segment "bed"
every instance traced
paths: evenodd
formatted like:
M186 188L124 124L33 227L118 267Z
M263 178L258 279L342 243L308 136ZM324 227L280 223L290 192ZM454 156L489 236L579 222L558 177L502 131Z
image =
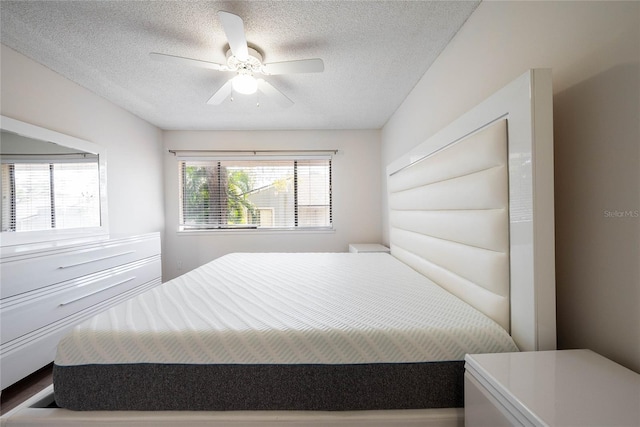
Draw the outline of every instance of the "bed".
M6 420L41 418L48 425L69 425L80 422L150 425L200 425L357 425L461 424L463 354L555 348L555 301L553 258L553 196L550 70L532 70L389 166L387 179L391 253L229 254L116 307L79 326L60 342L54 368L55 407L38 411L34 408L52 400L50 389Z
M280 253L272 254L239 253L227 255L96 316L76 328L60 342L54 368L55 399L60 407L81 410L362 410L462 406L461 361L466 353L518 351L510 336L500 325L386 253Z

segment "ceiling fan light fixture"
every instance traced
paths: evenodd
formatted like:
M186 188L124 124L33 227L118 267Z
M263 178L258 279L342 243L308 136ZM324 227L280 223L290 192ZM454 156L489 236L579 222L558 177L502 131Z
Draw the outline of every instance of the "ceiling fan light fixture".
M257 90L258 84L257 80L253 77L251 73L246 70L240 70L237 76L232 79L232 84L233 90L239 93L244 94L254 94Z

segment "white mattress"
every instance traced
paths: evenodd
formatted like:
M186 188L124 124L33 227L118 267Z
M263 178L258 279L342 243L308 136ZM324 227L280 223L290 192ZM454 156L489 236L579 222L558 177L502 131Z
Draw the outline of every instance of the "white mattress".
M517 351L517 347L504 329L472 307L447 292L390 255L381 253L267 253L253 254L238 253L225 256L110 309L79 325L60 341L55 363L61 366L89 364L162 363L193 364L324 364L387 363L463 360L466 353Z

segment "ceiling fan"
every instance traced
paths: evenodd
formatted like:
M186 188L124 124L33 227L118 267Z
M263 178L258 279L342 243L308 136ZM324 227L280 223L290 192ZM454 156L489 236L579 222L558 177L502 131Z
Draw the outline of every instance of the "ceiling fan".
M252 94L258 91L264 95L271 98L283 107L289 106L294 103L284 94L262 78L256 78L254 74L273 75L300 73L314 73L324 71L324 62L318 58L278 62L267 64L262 64L262 55L256 50L248 46L246 40L243 21L239 16L219 10L218 15L229 43L229 49L227 53L227 64L222 64L154 52L150 53L151 58L155 60L201 67L221 71L231 71L236 72L236 76L229 80L213 94L206 104L219 105L230 96L233 101L233 92L244 94Z

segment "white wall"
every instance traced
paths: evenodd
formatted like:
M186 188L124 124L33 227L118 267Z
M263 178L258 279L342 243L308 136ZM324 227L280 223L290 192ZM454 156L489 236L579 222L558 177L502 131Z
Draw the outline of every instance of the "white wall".
M0 113L5 116L92 142L107 148L107 167L109 224L110 234L136 234L164 230L164 216L163 173L161 131L150 124L4 45L0 45L1 69Z
M640 219L636 213L640 208L640 2L537 2L483 2L474 13L382 130L382 168L497 90L530 68L552 68L554 89L557 305L559 348L590 348L640 373ZM388 241L386 210L386 192L383 188L384 241Z
M164 131L164 142L166 241L163 256L165 261L163 275L165 279L172 278L218 257L231 252L279 252L346 251L350 242L379 242L381 238L381 209L380 134L378 130L329 131L311 130L300 131ZM334 149L339 150L332 160L333 212L334 232L303 233L299 232L262 233L254 232L243 233L223 232L187 234L177 233L178 217L178 164L176 158L167 151L170 149L216 149L220 150L263 149L281 150ZM178 269L179 262L183 268Z

